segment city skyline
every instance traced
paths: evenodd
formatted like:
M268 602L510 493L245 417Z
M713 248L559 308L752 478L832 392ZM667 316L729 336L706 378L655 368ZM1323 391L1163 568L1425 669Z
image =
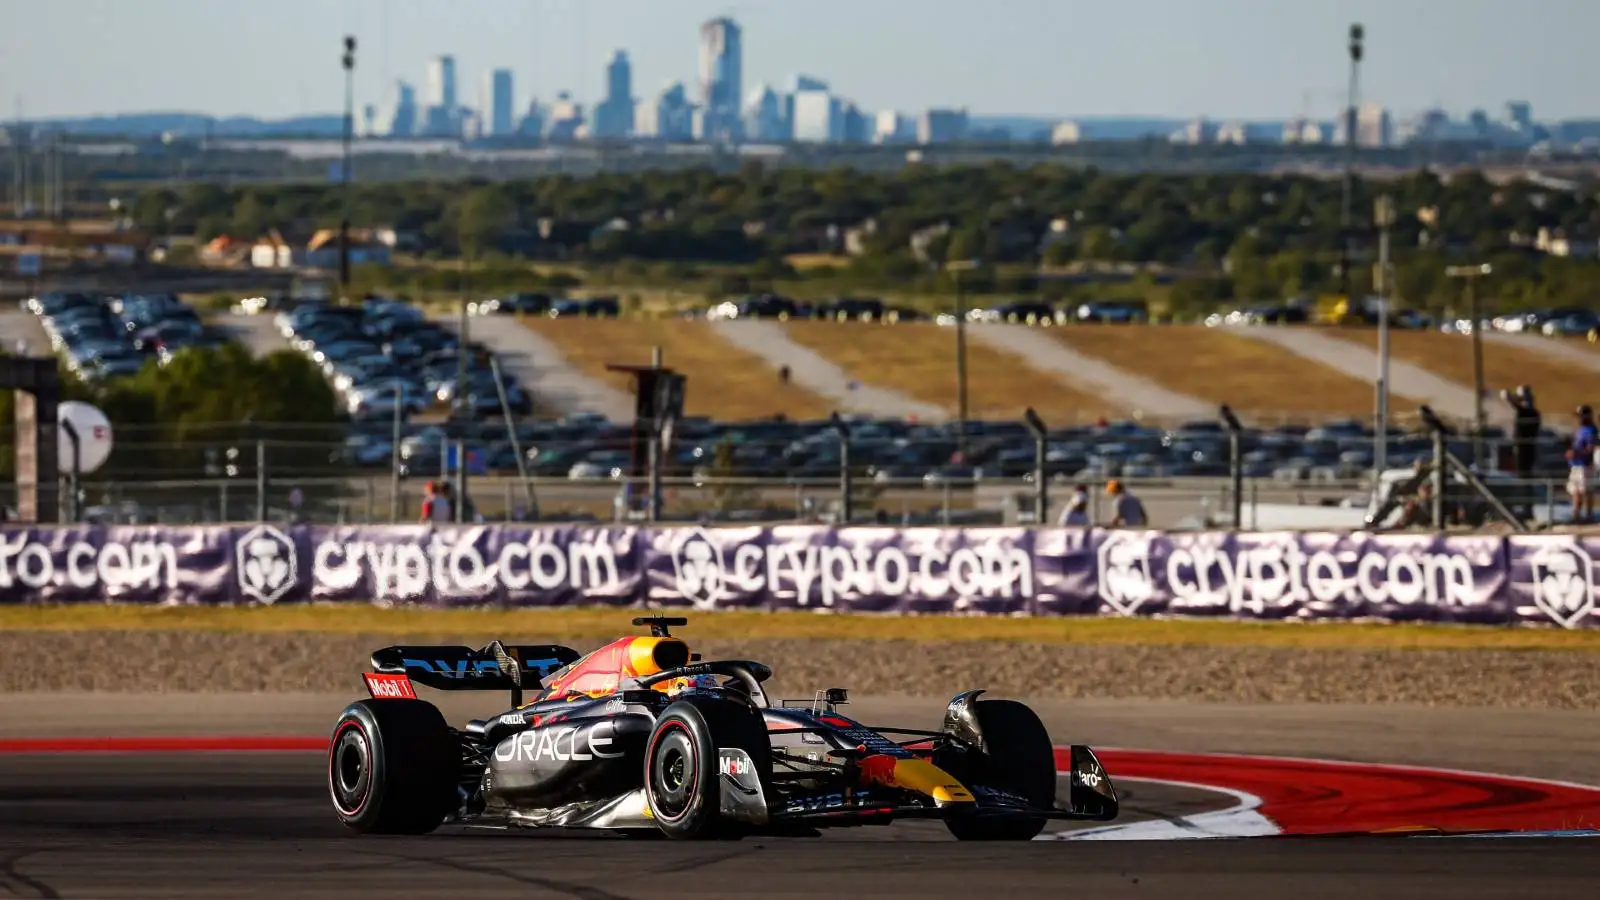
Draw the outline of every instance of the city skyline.
M1460 116L1479 106L1497 112L1507 98L1530 100L1542 120L1596 115L1586 88L1597 68L1580 37L1600 22L1600 6L1577 0L1549 0L1525 9L1500 0L1418 0L1400 8L1366 0L1319 4L1317 9L1281 9L1269 0L1218 0L1199 12L1177 0L1149 0L1137 7L1061 0L1012 0L1003 18L956 0L927 0L916 17L885 13L882 7L821 0L802 9L754 1L716 4L682 0L669 8L630 0L537 0L384 6L380 0L314 4L325 16L295 14L312 0L282 0L267 23L253 7L241 6L220 17L203 0L148 0L130 31L116 27L127 6L84 0L20 6L0 44L0 91L33 118L167 111L277 118L335 112L343 106L337 44L346 31L357 36L357 108L386 102L396 79L428 90L423 61L447 54L455 59L456 103L477 108L479 80L495 69L508 72L516 85L515 113L520 116L533 95L548 103L563 91L590 111L605 98L605 61L618 49L629 54L634 95L644 104L671 82L684 82L693 102L702 103L707 75L702 27L726 16L742 26L732 48L742 60L742 80L733 85L741 107L757 84L778 85L801 73L817 76L867 111L961 107L989 115L1209 117L1218 121L1333 117L1343 104L1343 28L1352 20L1367 25L1369 53L1363 68L1363 98L1403 114L1440 106ZM217 28L254 38L230 49L201 41L184 54L155 54L127 35L153 26L175 35L204 35ZM71 24L79 31L61 50L33 36L60 32ZM144 70L149 78L110 77L108 66ZM227 50L215 70L231 77L204 77L208 57ZM283 42L296 46L292 67L274 56ZM326 73L313 64L320 43L328 45ZM187 62L190 77L156 77ZM272 70L254 78L264 58L273 58Z

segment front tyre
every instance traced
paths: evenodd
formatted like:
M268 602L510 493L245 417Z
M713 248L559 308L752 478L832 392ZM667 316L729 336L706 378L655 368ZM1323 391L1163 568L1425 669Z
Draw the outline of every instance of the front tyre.
M645 793L650 812L661 832L673 839L721 839L742 837L742 829L721 817L721 793L720 748L736 748L746 752L760 772L771 772L771 744L761 717L748 706L716 698L685 698L667 707L657 721L648 741L645 756Z
M459 740L436 707L423 700L361 700L346 707L336 723L327 756L328 786L336 815L344 826L358 833L395 834L421 834L435 830L457 806L460 763Z
M1036 808L1049 809L1054 807L1057 775L1054 748L1045 726L1031 709L1020 702L994 699L976 701L973 706L984 747L983 752L967 752L960 761L951 760L947 770L969 786L981 785L1017 796ZM1041 833L1047 821L1046 817L1016 816L1012 817L958 817L945 820L950 832L960 840L989 841L1029 841Z

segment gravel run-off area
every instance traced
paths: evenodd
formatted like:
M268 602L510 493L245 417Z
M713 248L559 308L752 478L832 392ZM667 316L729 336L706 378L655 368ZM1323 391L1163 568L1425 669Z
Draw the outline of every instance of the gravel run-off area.
M841 686L865 696L934 696L977 686L1008 695L1041 698L1134 698L1246 703L1364 703L1478 707L1600 710L1600 653L1578 651L1326 649L1201 645L1112 645L969 642L958 644L836 639L688 640L708 658L752 658L773 666L775 694L806 697L821 687ZM0 691L213 692L338 691L358 689L372 650L393 644L464 643L459 637L407 635L402 641L384 635L175 631L50 631L0 630ZM603 641L572 641L574 648L585 652ZM540 643L539 638L510 635L507 642Z

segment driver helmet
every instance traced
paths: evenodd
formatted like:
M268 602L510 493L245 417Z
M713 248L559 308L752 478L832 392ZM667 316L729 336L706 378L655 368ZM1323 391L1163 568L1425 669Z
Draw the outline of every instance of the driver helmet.
M687 691L716 689L718 681L714 675L706 674L704 675L679 677L671 679L658 686L662 690L670 697L675 697Z

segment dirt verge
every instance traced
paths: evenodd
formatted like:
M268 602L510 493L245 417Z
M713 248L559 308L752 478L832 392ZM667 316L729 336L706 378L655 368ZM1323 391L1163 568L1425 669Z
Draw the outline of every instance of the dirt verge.
M784 638L690 640L706 656L755 658L776 669L775 692L804 697L819 687L845 686L862 695L946 695L969 686L1037 698L1143 698L1226 702L1419 704L1449 706L1600 710L1600 681L1594 677L1594 653L1565 651L1338 649L1287 647L1062 644L981 641L941 644L908 641ZM345 691L355 689L372 650L401 640L394 634L255 633L157 630L93 631L0 631L0 691L212 692ZM460 636L409 633L404 642L460 643ZM580 651L599 645L600 639L570 641ZM538 641L540 637L507 633L506 638Z

